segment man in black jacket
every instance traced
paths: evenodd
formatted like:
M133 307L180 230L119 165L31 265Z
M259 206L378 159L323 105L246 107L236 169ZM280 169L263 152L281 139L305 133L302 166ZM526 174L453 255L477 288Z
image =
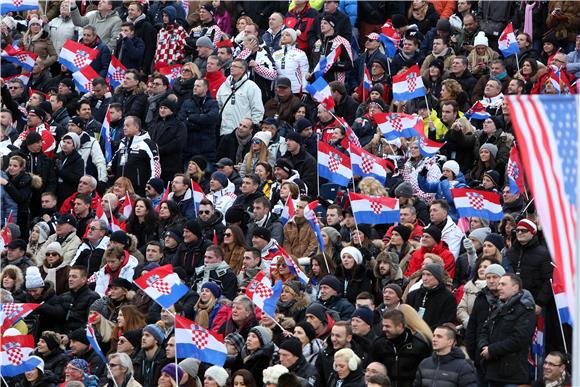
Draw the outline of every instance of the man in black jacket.
M114 54L123 65L127 68L143 70L143 58L145 50L145 45L142 39L135 35L135 26L131 21L125 22L121 25L121 31L115 47Z
M65 317L65 332L70 332L81 327L85 326L88 320L89 307L96 300L101 297L89 288L87 282L87 273L85 268L81 266L72 266L69 272L68 281L68 286L70 290L62 295L62 313Z
M216 210L212 202L203 198L199 205L198 214L198 220L203 230L204 237L208 240L213 240L214 236L220 244L223 242L225 227L223 223L223 214Z
M349 320L355 310L353 305L345 298L343 296L343 287L339 279L332 275L327 275L320 281L319 301L325 308L336 311L339 314L340 320Z
M286 134L287 148L288 149L286 153L283 157L291 162L295 170L300 174L300 179L304 181L308 189L308 195L314 196L318 195L317 175L317 160L303 149L302 142L302 137L297 132L290 132Z
M454 328L447 325L441 325L435 329L432 340L433 352L432 356L425 359L420 363L415 380L414 386L429 386L433 385L463 387L477 387L474 368L471 362L465 359L465 355L456 345L456 332Z
M259 179L254 175L246 175L242 180L241 191L241 195L238 196L232 205L232 208L241 208L246 216L244 224L247 225L250 219L253 214L253 204L256 199L264 196L264 193L258 189L260 184Z
M171 181L174 175L182 170L183 162L182 158L183 150L183 145L186 140L186 132L184 124L176 118L177 107L177 103L171 99L167 98L160 103L159 110L159 117L151 123L148 129L151 139L158 147L161 166L161 179L165 181Z
M204 238L202 228L198 221L194 220L188 221L183 230L183 242L179 246L175 258L172 263L173 267L182 267L186 272L188 278L192 278L196 268L203 265L205 252L207 248L212 243Z
M415 378L417 369L421 361L430 355L430 346L425 339L417 334L413 334L408 328L405 328L405 315L399 310L393 310L383 313L383 333L385 334L373 343L369 361L376 361L385 365L392 383L393 387L411 387Z
M305 357L303 355L301 342L296 337L289 337L288 339L281 343L279 348L280 364L288 369L292 373L305 380L308 386L315 386L319 377L318 371L313 365L306 361Z
M233 160L234 164L242 162L246 153L250 150L252 135L254 127L250 118L243 118L240 122L238 126L233 132L223 136L219 144L217 152L217 157L221 159L226 158Z
M498 293L500 302L498 307L492 311L482 330L478 343L478 349L482 358L486 376L491 386L511 384L529 384L529 371L528 354L536 324L536 319L534 311L535 303L530 293L523 288L522 280L512 272L501 277L498 288Z
M224 261L224 250L219 246L211 245L207 247L204 256L203 265L195 268L195 276L192 282L192 290L200 294L203 287L219 287L220 291L227 299L232 300L236 296L238 287L237 278L227 262ZM211 292L215 295L217 292Z
M263 227L269 230L271 234L271 238L276 240L279 244L283 244L284 240L284 233L283 226L279 219L271 210L271 203L269 199L264 196L262 196L255 199L253 205L253 220L247 225L246 242L248 246L252 245L252 240L253 230L259 227Z
M133 2L128 6L127 21L135 24L135 36L141 38L144 43L144 50L142 68L145 74L149 74L151 70L154 55L156 47L156 33L152 24L148 21L146 16L143 12L143 5L138 2Z
M468 59L464 56L456 56L453 60L451 65L451 69L447 79L453 79L460 83L462 87L464 92L469 96L472 92L477 82L477 80L471 73L468 69Z
M216 141L219 125L219 108L216 100L208 93L209 87L207 80L203 79L199 79L194 82L193 96L183 102L178 117L181 122L184 122L187 128L187 139L185 153L186 160L189 160L191 157L201 155L213 162L216 158Z
M24 319L30 328L29 333L33 335L36 339L40 338L41 333L45 331L50 331L61 332L63 327L64 319L61 306L62 302L61 296L56 296L54 286L50 281L43 281L38 268L30 268L26 274L26 297L25 302L42 304Z
M68 334L70 342L71 354L74 359L83 359L88 363L91 371L91 375L97 376L102 382L106 375L107 368L101 357L96 353L95 349L91 347L86 335L86 329L84 326L75 330Z
M478 346L478 341L482 331L484 324L489 316L490 312L496 308L499 302L498 295L498 287L500 278L505 274L505 270L500 264L492 264L485 269L486 286L476 297L466 330L464 341L469 357L473 360L476 368L478 381L479 385L487 385L487 382L484 371L481 367L481 358Z

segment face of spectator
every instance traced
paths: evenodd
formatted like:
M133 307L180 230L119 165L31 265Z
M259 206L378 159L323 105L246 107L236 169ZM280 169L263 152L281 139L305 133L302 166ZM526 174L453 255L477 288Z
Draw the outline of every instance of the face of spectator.
M142 335L141 341L141 345L142 349L147 350L154 349L157 345L157 343L154 337L154 336L147 332L143 332Z
M110 256L109 256L105 258L106 264L109 266L110 270L114 271L118 270L121 265L122 261L122 257Z
M73 365L68 364L65 369L65 381L82 381L84 377L83 371L72 366ZM72 343L71 341L71 345L72 347Z
M442 208L440 204L435 204L430 206L430 218L431 222L435 223L439 223L443 221L447 218L447 211Z
M401 301L397 294L393 289L389 288L384 288L383 291L383 302L388 306L392 306L396 305Z
M454 74L459 75L463 74L467 67L465 66L463 60L455 58L452 63L451 70Z
M126 73L123 82L123 87L127 89L132 90L138 86L139 82L135 74L131 73Z
M405 39L403 43L403 47L402 50L406 55L410 55L414 54L417 50L418 46L417 45L413 40L409 39Z
M369 333L370 329L370 326L363 320L358 317L353 317L351 320L352 329L354 334L363 336Z
M70 345L71 351L73 354L78 355L82 354L88 347L88 345L76 340L70 340Z
M234 79L239 79L244 73L244 66L237 61L234 61L230 67L230 73Z
M400 222L403 224L412 224L416 221L416 217L409 208L401 208L400 213Z
M134 351L134 348L132 344L123 336L121 336L118 341L117 351L120 352L130 354Z
M205 8L201 8L199 9L199 13L200 21L201 21L205 23L210 21L214 18L213 17L210 12L208 12Z
M521 94L522 90L517 81L513 79L509 82L507 90L507 94L512 95L517 95ZM502 110L505 115L507 110L503 108L503 106L502 106Z
M35 107L39 106L42 101L40 95L37 93L33 93L29 98L27 105L29 107Z
M498 288L498 298L504 302L508 300L520 291L519 287L517 283L513 283L510 277L502 276L499 281Z
M543 366L544 376L544 380L552 382L558 380L562 375L566 367L566 363L561 360L559 356L555 356L550 354L548 354L545 359Z
M436 245L437 244L435 240L431 235L424 233L421 237L421 246L426 248L429 249Z
M338 294L336 290L327 285L321 285L320 288L319 294L319 298L324 301L328 300L332 297L337 295Z
M245 252L243 256L243 266L247 268L254 268L258 266L260 262L259 256L258 258L254 258L254 256L252 252Z
M142 13L137 5L131 4L128 8L128 15L129 19L134 20L142 14L140 13Z
M282 27L284 22L280 15L276 13L274 13L269 17L268 21L269 27L270 28L274 31L278 31Z
M124 125L123 129L125 137L130 137L135 136L139 134L140 130L138 126L135 122L133 118L128 118L124 120Z
M255 236L253 236L252 239L252 243L253 247L257 248L257 249L261 250L266 246L269 241L267 241L259 237Z
M447 124L452 124L455 120L457 118L453 106L448 104L444 104L441 109L442 111L442 121Z
M326 217L326 221L328 226L334 226L338 224L342 221L342 216L339 216L338 210L334 208L327 210Z
M204 264L213 264L221 262L222 259L221 258L215 251L207 250L204 257Z
M434 288L438 285L438 281L432 273L426 270L423 270L422 275L421 277L423 282L423 286L428 289L430 289Z
M97 35L92 31L89 29L84 29L83 31L83 35L82 39L84 44L89 46L93 44L95 42Z
M79 199L75 199L73 206L73 210L75 215L80 216L86 216L88 213L90 209L90 204L86 204L83 200Z
M305 317L307 322L313 327L316 332L320 332L323 327L323 325L322 321L318 319L318 318L311 314L307 313Z
M527 39L527 36L523 34L519 34L516 38L517 43L520 49L524 49L528 47L529 45L529 43Z
M331 331L331 342L335 351L340 349L345 348L349 345L348 344L352 338L351 336L347 335L346 328L342 326L334 326Z
M52 196L47 195L41 197L41 207L44 209L48 209L53 208L56 206L57 202Z
M523 227L516 227L516 237L519 242L524 245L526 244L533 238L534 234L531 233L527 228Z
M250 311L247 310L243 304L238 302L239 303L234 303L232 306L232 320L237 323L245 322L249 319L251 315Z
M484 89L484 96L490 98L492 98L498 96L501 92L501 84L495 80L491 80L486 83L486 85Z
M214 214L214 210L212 206L208 204L201 204L199 210L199 215L201 220L205 222L208 222Z
M42 123L42 120L34 113L29 113L27 118L27 122L28 126L32 127L36 127Z
M345 253L341 255L341 262L343 266L346 270L351 270L356 264L356 262L354 258L351 254Z
M338 378L343 379L347 377L350 373L350 370L348 366L348 362L345 359L341 358L337 358L334 362L334 369L337 374Z
M254 181L250 178L244 178L240 189L242 193L242 194L247 195L254 193L257 191L258 185L254 183Z
M9 82L8 87L10 94L13 98L18 98L23 94L24 90L23 86L18 82Z
M85 275L84 277L81 272L79 270L71 269L69 273L68 280L68 285L70 290L77 290L79 289L86 284L87 279Z
M222 63L226 63L232 56L232 54L230 54L227 48L219 48L217 52L217 55L220 60Z
M442 39L434 39L433 44L432 50L433 54L441 54L447 47L444 43Z

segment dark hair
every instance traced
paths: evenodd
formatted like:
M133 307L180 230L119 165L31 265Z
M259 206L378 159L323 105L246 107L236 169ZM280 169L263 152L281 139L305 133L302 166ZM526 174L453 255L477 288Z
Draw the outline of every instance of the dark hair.
M105 251L103 257L105 260L107 256L111 256L118 259L123 259L125 254L123 248L119 246L109 246Z
M139 231L141 231L147 234L149 233L153 233L157 230L158 224L158 216L150 200L146 198L139 198L135 200L133 207L133 211L129 217L127 221L127 232L132 233L138 229L143 229ZM139 226L139 221L135 213L135 209L138 202L144 202L147 212L144 218L143 224ZM138 241L141 242L146 242L144 241Z
M245 250L245 252L251 252L255 259L256 258L261 258L261 251L258 249L254 247L246 247ZM239 226L234 226L237 227L239 228Z
M433 39L433 41L437 39L442 40L443 44L447 45L448 47L449 43L449 38L446 36L435 36Z
M147 242L146 246L153 245L151 246L156 246L160 248L160 252L161 250L162 252L163 248L160 242L156 240L152 240L152 241Z
M105 86L106 88L107 84L104 78L100 77L98 77L94 79L93 78L92 83L93 87L98 85Z
M438 200L434 200L431 204L431 206L436 204L440 205L442 209L447 210L445 211L449 212L449 204L446 200L440 199L436 199Z
M370 292L364 291L357 295L356 300L360 300L358 299L364 300L371 300L374 306L375 301L374 297Z
M114 102L109 105L109 110L112 109L121 110L119 111L123 112L123 106L122 104L117 102Z
M174 175L174 179L177 177L182 177L183 179L183 183L189 190L191 187L191 182L190 177L183 173L177 173Z
M278 387L291 387L300 386L301 384L298 378L295 374L291 373L286 373L279 376L277 384Z
M85 266L79 265L74 265L70 267L70 271L75 270L79 271L82 277L86 278L88 274L87 272L87 268Z
M455 113L458 112L459 108L457 102L454 100L446 100L441 103L441 107L445 106L446 105L451 105Z
M262 166L265 170L267 174L266 180L271 180L272 178L272 171L273 173L272 166L267 162L261 161L259 162L258 162L254 168L254 171L257 166Z
M335 271L334 263L332 259L325 259L324 255L320 254L316 254L310 258L311 268L312 266L312 261L316 261L321 268L321 272L320 276L316 278L319 282L323 277L330 274L333 274ZM308 275L310 279L315 277L311 269ZM327 270L327 263L328 267L329 270Z
M373 383L373 384L377 384L381 387L391 387L391 382L388 376L384 375L372 375L368 380L368 384Z
M205 198L200 201L200 206L203 205L208 205L212 207L213 208L215 208L214 204L212 203L214 202L212 202L206 198Z
M46 97L44 93L40 91L35 91L30 94L33 94L38 95L40 99L42 102L46 101Z
M395 325L399 325L400 324L405 325L406 321L405 320L405 316L402 311L398 310L399 309L395 309L393 310L388 310L383 313L383 319L391 320Z
M135 27L133 23L131 22L123 22L121 25L121 27L129 27L130 30L134 32L135 31Z
M234 241L234 245L236 246L240 246L245 247L246 245L245 240L245 236L243 231L239 226L234 224L230 224L224 229L230 229L233 235ZM259 252L259 257L261 254L261 252Z
M331 92L335 92L335 91L344 96L346 93L346 88L343 82L337 81L333 81L329 84L331 91Z
M245 386L250 387L257 387L257 385L255 380L251 372L246 369L242 368L233 373L231 377L232 385L234 380L236 376L241 376L243 379Z
M493 264L500 264L500 263L495 257L491 256L481 256L476 259L474 267L475 269L471 280L475 285L475 281L478 280L478 270L481 263L485 261L489 261Z
M260 182L258 177L254 175L248 175L244 176L244 179L247 179L245 178L252 180L253 184L259 186Z
M448 337L452 339L455 344L457 341L457 331L455 327L450 323L445 323L440 325L439 325L434 329L442 329L447 331L448 335Z
M142 14L144 10L144 9L142 4L139 2L135 1L133 2L132 2L128 5L136 5L138 9L139 9Z
M209 87L209 81L208 83L207 79L203 78L201 78L194 80L197 81L202 82L205 88L208 89Z
M223 259L225 255L223 248L221 246L211 245L207 247L206 252L209 251L213 252L217 255L221 257L221 259Z
M561 363L567 367L569 362L568 357L565 353L558 351L551 351L551 352L546 355L549 355L554 356L559 358Z
M264 196L260 196L254 200L254 204L260 204L266 208L270 210L272 208L270 200L266 197Z
M344 216L344 211L342 207L336 204L330 204L332 205L328 206L327 211L333 209L337 210L338 215L340 216Z
M519 290L522 290L523 286L523 283L521 278L517 275L513 273L506 273L502 276L507 277L509 277L512 283L518 285Z
M86 194L77 194L74 200L80 199L81 200L87 205L89 205L92 203L92 199L90 195Z

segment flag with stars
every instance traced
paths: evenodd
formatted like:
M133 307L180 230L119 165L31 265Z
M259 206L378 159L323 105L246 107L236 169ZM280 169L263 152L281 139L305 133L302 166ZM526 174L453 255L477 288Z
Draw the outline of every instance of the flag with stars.
M574 298L576 293L574 279L576 257L576 197L578 150L578 132L580 125L580 100L579 96L561 95L523 95L507 97L509 109L520 153L524 173L534 198L539 220L555 266L553 281L556 299L568 304L570 315L574 316ZM559 304L558 309L563 310L565 305Z

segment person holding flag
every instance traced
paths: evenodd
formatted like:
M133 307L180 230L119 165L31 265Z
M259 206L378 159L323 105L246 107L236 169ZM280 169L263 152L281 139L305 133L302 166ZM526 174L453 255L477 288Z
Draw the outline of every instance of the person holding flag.
M301 197L299 201L296 204L296 209L294 219L289 220L284 227L284 239L283 248L291 256L295 258L308 257L315 253L318 249L319 244L315 233L305 217L305 208L309 205L309 201L307 197Z

